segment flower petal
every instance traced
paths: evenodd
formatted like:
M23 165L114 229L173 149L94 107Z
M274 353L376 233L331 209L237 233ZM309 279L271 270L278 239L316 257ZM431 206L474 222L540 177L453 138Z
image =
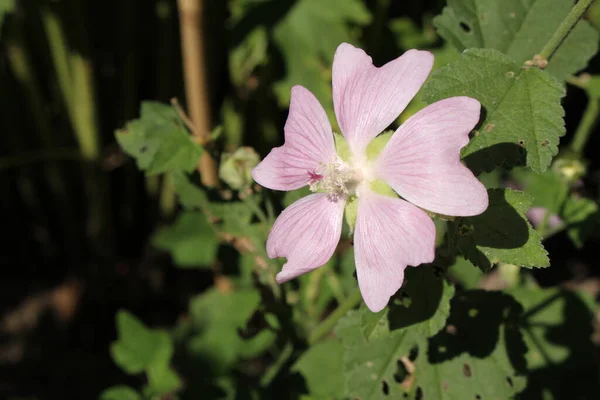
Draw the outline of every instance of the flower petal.
M340 239L345 201L331 201L325 193L315 193L307 196L297 201L283 211L274 224L267 240L267 253L270 258L281 257L286 257L287 261L282 270L276 277L278 283L283 283L323 265L330 259Z
M356 271L361 292L364 300L369 309L374 312L378 312L386 306L390 298L402 285L404 278L404 269L409 265L416 266L420 264L432 262L435 256L435 226L432 220L424 211L401 199L384 196L367 191L360 196L354 238Z
M371 58L364 51L344 42L337 48L334 58L332 75L333 81L333 98L335 111L338 123L344 135L355 153L363 151L371 140L391 124L404 109L419 90L427 77L433 65L433 55L427 51L409 50L401 56L379 68L373 66Z
M283 190L287 191L297 189L306 185L310 178L309 172L314 172L321 163L328 163L336 155L331 125L323 108L313 94L302 86L293 86L291 94L291 100L288 118L284 127L285 139L284 145L273 149L261 163L252 170L253 179L262 186L275 190Z
M400 126L380 154L375 167L377 176L389 184L401 197L422 208L438 213L453 216L470 216L482 213L488 207L488 196L485 188L467 167L460 162L460 149L469 142L468 134L479 121L480 105L477 100L467 97L453 97L435 103L420 111Z

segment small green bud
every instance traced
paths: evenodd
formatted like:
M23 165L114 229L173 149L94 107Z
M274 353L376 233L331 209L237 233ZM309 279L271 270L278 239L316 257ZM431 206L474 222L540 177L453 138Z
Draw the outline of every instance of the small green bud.
M240 190L244 189L250 186L253 182L251 174L252 169L258 164L260 160L258 154L250 147L241 147L232 153L224 153L221 158L221 162L219 170L219 177L233 189Z

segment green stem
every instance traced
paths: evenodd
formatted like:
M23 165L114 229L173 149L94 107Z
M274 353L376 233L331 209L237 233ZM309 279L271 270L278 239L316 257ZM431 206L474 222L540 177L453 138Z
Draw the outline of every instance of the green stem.
M293 353L294 348L291 342L288 342L283 348L274 364L269 367L263 375L260 381L261 387L267 387L273 380L277 375L281 369L286 363Z
M585 12L594 0L579 0L565 18L542 50L539 55L542 59L546 60L550 59Z
M579 154L583 152L588 139L597 121L599 115L600 109L599 99L594 97L590 97L581 121L578 126L570 146L573 151Z
M360 303L362 297L359 289L357 289L348 296L344 303L340 304L332 314L314 329L308 339L308 343L312 345L326 335L335 326L339 319L346 315L346 313Z

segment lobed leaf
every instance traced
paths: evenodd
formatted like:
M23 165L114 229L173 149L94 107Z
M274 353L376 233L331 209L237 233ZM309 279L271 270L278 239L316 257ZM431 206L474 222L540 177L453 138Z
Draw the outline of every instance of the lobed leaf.
M454 234L455 245L466 258L485 272L498 263L507 263L529 268L534 267L549 267L548 255L541 243L541 238L524 216L531 205L533 199L525 193L508 189L492 189L487 191L489 196L489 207L485 212L477 216L462 218L454 222L452 227Z
M178 170L189 172L194 170L203 151L202 147L196 142L183 125L177 113L173 107L156 102L142 102L140 118L129 122L125 129L118 130L115 135L119 144L126 153L135 158L139 169L144 170L148 176Z
M166 332L149 329L138 319L134 315L124 310L117 312L116 319L118 335L118 340L112 343L110 347L110 351L114 362L122 369L129 374L134 374L142 372L153 366L167 364L170 360L173 354L173 345L169 336Z
M440 35L460 51L470 48L484 48L497 50L507 55L519 65L532 58L541 51L573 6L573 0L448 0L448 6L443 9L442 14L434 18L433 22ZM599 35L589 22L581 20L569 34L551 59L546 70L558 79L565 80L569 74L573 74L584 68L598 50Z
M207 220L206 216L200 212L188 211L179 214L176 221L169 227L162 228L152 237L152 244L158 248L170 252L176 265L180 267L188 268L201 267L210 267L216 258L219 244L215 231Z
M459 60L433 73L423 90L423 99L429 103L453 96L468 96L479 100L483 107L481 121L470 142L462 151L462 155L467 165L477 174L489 171L498 166L526 165L539 173L545 171L558 151L559 138L564 135L565 130L563 118L564 112L560 102L565 92L563 86L549 74L536 68L522 68L513 62L511 58L495 50L485 49L471 49L465 51Z

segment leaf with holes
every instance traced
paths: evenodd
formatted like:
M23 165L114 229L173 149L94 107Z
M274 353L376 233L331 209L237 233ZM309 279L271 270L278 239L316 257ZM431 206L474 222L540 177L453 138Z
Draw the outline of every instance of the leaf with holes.
M405 272L405 282L402 287L391 300L388 306L383 310L377 313L366 312L361 315L361 329L366 339L370 340L388 336L396 330L410 328L413 333L426 337L430 337L436 334L445 324L450 311L450 301L454 294L454 286L443 278L436 276L432 266L421 266L417 268L408 268Z
M457 219L450 227L454 232L455 245L464 256L484 271L489 270L494 264L501 263L513 264L524 267L547 267L549 263L548 255L541 243L541 238L526 219L525 214L531 205L533 199L525 193L508 189L489 189L488 193L489 197L489 206L485 212L477 216Z
M433 22L440 35L461 51L470 48L485 48L498 50L509 56L518 64L522 64L541 51L573 6L573 0L448 0L448 6L443 9L442 14L434 18ZM569 75L583 69L598 50L599 35L589 22L582 20L572 30L551 59L546 70L559 79L564 80Z
M528 350L526 356L529 371L528 386L522 394L522 399L541 398L550 394L555 399L588 398L590 393L599 393L600 383L596 378L600 372L596 358L596 347L592 341L593 319L598 307L593 297L587 293L556 288L542 288L522 285L508 290L521 303L525 311L520 324Z
M387 336L381 336L368 341L362 332L362 325L363 315L371 312L365 308L349 312L346 317L340 320L336 328L336 334L341 340L344 347L344 361L345 393L348 398L358 398L362 400L370 400L390 398L399 398L405 392L398 382L402 380L403 360L409 353L416 343L416 339L410 329L399 330Z
M521 68L508 57L495 50L481 49L471 49L464 52L459 60L433 73L424 89L423 97L426 102L430 103L453 96L468 96L479 100L483 106L481 122L472 139L462 152L462 156L469 167L476 173L489 171L498 166L511 166L525 163L529 167L538 172L545 171L558 151L559 138L565 133L563 117L564 111L560 103L564 93L564 88L558 81L548 74L535 68Z
M411 398L447 400L468 399L509 399L524 389L526 381L524 376L526 369L525 355L526 348L517 325L523 309L512 297L502 293L474 290L463 292L452 300L451 313L446 328L428 341L427 345L421 343L414 365L414 374L409 374L404 382L410 384L409 393Z
M182 123L176 111L170 106L155 102L142 102L140 118L129 122L125 128L117 131L115 135L120 146L126 153L135 158L139 169L146 171L147 176L172 171L182 170L188 172L194 170L202 153L203 149L188 132Z

